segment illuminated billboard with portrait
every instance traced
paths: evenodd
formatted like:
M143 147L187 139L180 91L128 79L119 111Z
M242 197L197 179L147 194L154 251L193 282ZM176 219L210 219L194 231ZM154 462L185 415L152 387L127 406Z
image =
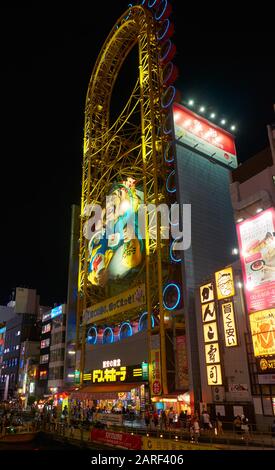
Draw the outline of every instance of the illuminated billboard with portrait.
M137 188L135 180L131 178L127 178L127 180L113 185L106 199L106 206L103 210L101 220L97 221L95 232L89 242L89 257L88 278L92 285L103 287L110 281L121 280L133 274L138 272L143 261L144 243L139 231L138 224L138 209L144 202L143 192Z
M275 307L275 213L274 208L270 208L251 218L241 223L237 224L237 229L242 267L243 274L245 285L245 290L248 312L250 313Z

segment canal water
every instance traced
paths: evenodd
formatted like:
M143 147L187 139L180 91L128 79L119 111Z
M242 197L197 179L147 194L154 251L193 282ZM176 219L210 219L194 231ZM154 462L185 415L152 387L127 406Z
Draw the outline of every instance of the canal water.
M15 451L34 450L65 450L63 451L70 450L77 450L80 448L68 444L64 444L61 442L52 440L45 437L41 435L37 437L34 441L27 443L0 443L0 452L5 450L11 452Z

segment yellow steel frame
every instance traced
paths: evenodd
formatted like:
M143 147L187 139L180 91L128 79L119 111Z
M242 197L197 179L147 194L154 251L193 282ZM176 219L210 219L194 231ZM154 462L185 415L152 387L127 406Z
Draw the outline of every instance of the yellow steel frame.
M97 59L90 81L86 101L81 210L77 326L77 346L81 347L81 377L84 371L85 349L85 325L82 321L82 314L88 307L108 296L108 292L99 287L92 286L88 280L88 243L83 234L84 225L88 218L85 209L89 204L103 202L112 184L128 176L143 181L144 200L145 204L158 204L166 201L165 171L163 154L166 138L163 132L161 98L162 91L161 76L158 58L158 44L156 38L156 24L150 12L141 6L136 6L130 8L117 22L105 42ZM152 307L158 306L160 314L160 330L163 392L167 394L164 312L162 297L163 282L168 270L168 240L161 240L161 230L158 217L156 223L157 240L151 239L149 235L147 214L146 222L147 226L145 244L146 297L148 314L152 312ZM114 84L124 61L132 49L137 44L139 52L139 70L137 82L127 103L120 115L113 125L109 126L109 117L110 101ZM148 329L149 350L150 352L151 325L149 320ZM137 125L137 118L141 121Z

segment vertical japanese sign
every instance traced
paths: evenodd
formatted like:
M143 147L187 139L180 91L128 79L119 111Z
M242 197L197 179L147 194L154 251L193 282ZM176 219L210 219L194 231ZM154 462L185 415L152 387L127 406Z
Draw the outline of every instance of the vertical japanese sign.
M188 389L189 384L188 377L188 366L186 350L186 340L185 336L180 336L176 337L176 348L177 370L177 389L180 390L184 390Z
M149 369L150 385L151 391L151 395L157 396L161 395L162 391L161 368L160 342L159 335L153 335L151 338L151 361Z
M234 306L232 302L222 303L222 315L223 319L224 331L225 346L228 347L236 346L238 345L236 328L235 323L235 321Z
M208 385L213 386L222 385L222 374L220 360L220 353L218 339L218 330L215 298L214 287L213 283L209 283L200 287L200 299L201 305L202 323L204 343L206 366L207 379Z

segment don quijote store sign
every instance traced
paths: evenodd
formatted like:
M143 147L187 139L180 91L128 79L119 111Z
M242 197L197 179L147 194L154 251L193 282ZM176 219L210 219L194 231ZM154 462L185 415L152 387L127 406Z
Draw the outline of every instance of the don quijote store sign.
M222 164L231 168L237 168L237 158L234 138L231 134L188 109L178 104L174 104L173 109L173 113L176 139L190 147L195 149L217 161Z

